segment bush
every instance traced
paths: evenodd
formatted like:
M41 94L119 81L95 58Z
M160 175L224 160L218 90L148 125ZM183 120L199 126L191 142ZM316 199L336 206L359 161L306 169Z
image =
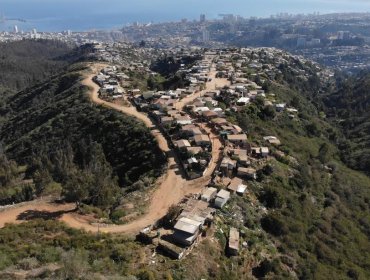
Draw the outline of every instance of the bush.
M63 267L60 272L60 273L64 278L65 279L80 279L84 276L85 276L88 270L88 256L86 251L81 250L79 251L71 250L71 251L64 253L63 257L62 258Z
M29 270L34 269L40 266L40 264L38 260L35 258L34 257L30 258L22 259L23 260L19 261L17 265L18 267L19 268L23 270Z
M260 201L266 205L266 207L271 208L280 208L283 206L284 202L284 198L280 193L279 191L270 187L266 187L258 197Z
M94 215L95 217L100 218L108 218L108 214L102 210L100 208L84 204L82 204L79 208L79 210L80 214L85 215L95 214Z
M5 252L1 252L0 250L0 270L2 270L12 265L13 263L10 257L10 254L6 254Z
M261 220L261 225L264 230L276 236L280 236L289 233L288 228L284 222L282 217L278 214L276 214L272 213L265 217Z
M138 279L141 280L156 280L156 278L153 272L149 270L144 270L140 271L137 275Z
M120 219L126 215L125 211L122 209L116 209L118 210L114 210L111 214L110 217L112 221L116 223L120 221Z
M60 248L50 247L45 247L47 248L43 248L43 249L37 256L37 258L40 262L45 263L49 263L58 262L60 259L62 251Z

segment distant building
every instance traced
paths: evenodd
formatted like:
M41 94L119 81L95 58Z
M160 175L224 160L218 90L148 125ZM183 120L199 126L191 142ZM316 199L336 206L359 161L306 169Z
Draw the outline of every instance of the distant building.
M203 29L202 34L202 41L205 42L209 42L210 38L210 33L207 29Z
M243 180L237 177L234 177L231 181L227 188L231 193L236 193L240 195L243 195L247 189L247 187L244 183L243 185Z
M236 21L237 17L232 14L221 14L218 16L222 16L224 22L228 23L231 24L229 23L234 23Z
M299 37L297 40L297 47L305 47L307 42L306 38L302 37Z
M281 144L280 140L277 137L273 136L267 136L263 137L264 140L273 145L277 145L277 146Z
M18 32L18 27L16 24L14 27L14 32L16 35L19 31Z
M348 31L338 31L337 35L337 39L340 40L346 40L350 39L350 32Z
M313 39L307 43L307 45L312 46L317 46L321 44L321 40L316 38Z
M286 108L286 104L284 103L278 103L280 104L276 104L275 107L276 111L281 112Z
M191 147L191 145L188 140L184 139L180 139L182 140L175 141L175 145L178 149L183 150L181 149L186 149L187 147Z
M238 102L236 102L238 106L243 106L247 105L250 101L250 98L248 97L241 97L241 98L236 101Z
M200 22L203 23L206 21L206 15L205 14L201 14L200 17Z

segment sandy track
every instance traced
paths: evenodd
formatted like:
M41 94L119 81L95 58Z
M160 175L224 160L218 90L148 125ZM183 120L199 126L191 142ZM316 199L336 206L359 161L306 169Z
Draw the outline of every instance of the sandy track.
M211 80L211 81L206 83L205 89L197 93L195 93L184 98L175 104L175 108L178 110L183 110L184 107L188 104L192 102L197 98L203 96L206 92L215 90L222 87L230 85L230 81L228 79L224 78L216 78L217 71L216 70L214 66L213 65L208 76Z
M67 203L69 204L57 204L53 203L48 200L37 200L27 203L23 203L18 206L16 205L0 211L0 228L4 227L8 223L20 223L29 219L36 218L57 218L67 212L75 210L75 204Z
M127 107L101 100L98 96L99 86L91 80L100 69L106 66L103 64L91 65L91 71L81 83L90 88L90 98L95 103L135 117L144 122L147 127L151 128L152 133L157 140L160 149L168 154L168 168L166 173L160 180L159 185L155 191L149 205L147 213L135 220L125 225L107 225L91 224L81 216L73 212L74 208L74 204L56 204L46 201L36 201L24 204L18 207L14 207L0 211L0 229L7 223L19 223L23 221L18 218L30 212L35 218L39 213L43 217L47 214L66 223L69 226L92 232L126 233L131 234L136 233L146 226L152 224L165 215L171 205L179 203L186 195L200 192L208 183L219 159L220 155L219 149L222 145L218 137L212 133L210 129L204 126L211 138L213 145L213 159L204 177L191 181L186 181L178 167L174 156L170 149L166 140L150 119L144 114L138 111L133 107ZM215 89L216 85L221 86L228 84L228 81L224 79L215 79L215 71L211 71L212 82L207 83L205 91ZM198 96L192 96L179 102L177 109L181 109L188 103L195 99Z
M152 133L157 140L161 150L169 154L168 161L168 166L167 173L162 177L162 181L156 190L150 202L148 212L134 221L124 225L99 227L96 225L90 225L86 223L86 221L79 219L76 214L66 214L62 216L61 220L74 227L83 228L86 230L96 232L100 230L104 232L121 232L132 233L137 232L141 229L153 223L165 215L171 205L176 204L188 193L186 186L186 181L183 177L174 157L170 151L167 141L158 129L153 129L155 127L152 121L144 114L137 111L135 107L127 107L101 100L98 96L99 86L95 84L92 80L95 74L91 74L84 79L82 83L90 88L90 96L93 102L97 104L100 104L123 113L133 116L143 121L147 127L152 128Z

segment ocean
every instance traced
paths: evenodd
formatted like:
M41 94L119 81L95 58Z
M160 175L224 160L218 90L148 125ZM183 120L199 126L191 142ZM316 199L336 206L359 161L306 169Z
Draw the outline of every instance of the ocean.
M205 14L209 18L217 18L220 13L230 13L247 17L253 16L264 17L282 12L295 13L309 13L318 12L322 13L339 12L361 12L370 11L370 1L358 0L262 0L258 1L252 0L145 0L125 0L0 0L0 31L12 31L16 24L19 30L28 31L34 28L40 31L59 31L68 30L77 31L117 29L133 22L147 23L152 22L178 21L183 18L192 19L198 19L200 14ZM1 21L1 15L8 19L24 19L25 22L14 20Z

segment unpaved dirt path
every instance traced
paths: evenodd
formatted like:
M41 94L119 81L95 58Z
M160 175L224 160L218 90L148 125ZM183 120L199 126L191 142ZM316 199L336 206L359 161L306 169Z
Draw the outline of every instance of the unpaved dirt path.
M61 204L57 204L53 203L49 200L43 200L39 199L28 203L22 203L18 205L11 206L5 209L0 210L0 228L4 227L8 223L20 223L27 220L40 217L45 218L55 218L75 209L75 204L71 203Z
M213 91L219 88L223 88L224 86L228 86L230 85L230 81L228 79L224 78L216 78L217 71L214 65L213 64L209 73L208 78L212 80L208 82L207 82L205 86L205 89L201 91L188 96L184 98L175 104L175 108L178 110L182 110L186 105L192 102L197 98L203 96L206 92ZM212 58L208 58L209 61L212 61Z
M90 88L90 97L93 102L135 117L143 121L145 125L151 129L152 133L158 142L160 149L168 155L168 166L167 173L160 180L159 185L151 198L147 213L135 220L125 225L113 225L91 224L84 217L73 212L75 204L56 204L46 201L42 201L38 203L32 202L0 211L0 229L7 223L21 223L19 217L27 213L36 214L40 213L44 215L49 212L50 216L65 222L69 226L92 232L123 233L132 234L136 233L145 227L152 224L164 216L167 212L171 205L179 203L186 195L200 192L204 186L208 184L214 169L219 159L221 143L218 137L212 133L210 129L204 126L211 138L213 145L213 159L205 175L201 178L191 181L186 181L182 175L181 171L178 167L174 154L170 149L166 140L150 119L144 114L137 111L135 107L127 107L102 100L98 97L99 86L92 81L92 79L100 69L107 65L102 64L90 65L91 69L90 73L86 74L82 84ZM215 79L215 72L213 69L210 74L212 81L207 83L205 91L215 89L215 85L220 86L227 85L229 81L222 79ZM193 96L178 103L181 110L186 104L197 98Z

